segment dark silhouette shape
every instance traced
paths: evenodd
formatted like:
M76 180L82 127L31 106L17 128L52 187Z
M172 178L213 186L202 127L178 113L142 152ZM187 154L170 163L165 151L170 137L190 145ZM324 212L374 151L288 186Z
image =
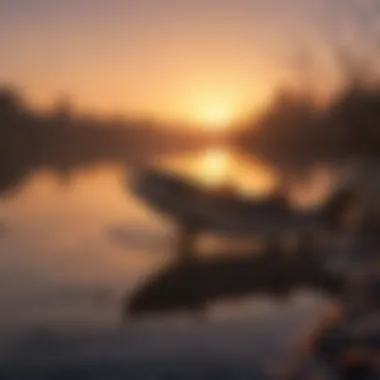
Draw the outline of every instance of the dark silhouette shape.
M357 200L357 192L351 183L342 182L318 208L307 210L297 210L291 204L290 200L286 201L286 197L270 196L259 199L247 199L236 193L221 193L217 191L209 191L185 178L160 170L150 168L137 171L130 176L130 185L135 194L145 202L149 207L171 219L184 229L190 229L192 233L209 231L222 234L250 237L256 236L260 239L276 236L277 238L287 231L299 234L309 230L322 229L334 231L342 227L342 216Z
M378 126L380 122L380 85L374 81L369 83L353 80L325 107L318 106L311 98L288 91L280 92L260 118L247 124L247 128L236 137L237 145L250 152L254 153L270 164L286 172L303 176L309 169L318 164L337 165L344 159L358 157L379 158L380 146L380 132Z
M266 293L278 297L283 297L296 288L310 287L335 296L342 292L345 282L337 276L329 274L317 260L307 252L300 252L292 257L284 257L284 255L276 255L277 259L273 260L273 255L269 251L267 254L242 257L226 257L210 260L202 260L194 258L185 263L181 261L173 264L152 277L126 301L124 311L125 317L162 312L185 310L199 310L208 302L225 297L235 297L249 294ZM307 248L301 246L300 249Z
M223 257L212 260L201 260L196 257L193 247L197 234L201 233L205 227L200 220L182 217L174 212L174 219L179 221L178 252L175 263L154 276L127 301L126 314L135 316L140 314L179 310L202 310L208 302L223 297L234 297L254 293L263 292L282 297L296 287L310 287L336 296L342 293L345 281L339 274L329 273L322 257L316 253L313 239L317 238L314 229L307 234L298 234L298 245L287 252L277 239L269 239L264 251L253 252L246 257ZM159 210L161 206L165 211L166 199L169 209L173 202L181 209L181 200L165 197L171 194L184 196L183 202L192 198L214 201L214 195L203 192L180 178L149 171L141 174L149 177L148 185L139 181L134 182L137 191L154 191L151 195L156 202L152 202ZM328 229L336 231L344 228L344 215L357 199L357 189L345 186L333 194L322 208L321 213L328 222ZM238 203L240 212L244 214L250 210L250 204L237 198L222 195L222 202ZM262 207L273 207L276 211L279 206L272 204L270 200L262 202ZM157 189L159 198L155 198ZM207 202L203 205L207 210Z
M52 111L38 112L27 105L21 93L11 87L1 87L0 92L0 192L14 189L33 171L40 168L49 168L58 172L71 170L84 165L100 163L123 163L138 164L151 162L157 154L181 152L203 148L219 142L218 136L190 128L166 128L156 123L111 117L102 119L92 116L82 116L75 113L70 99L64 98L58 101ZM325 107L320 107L309 94L297 94L290 91L279 91L267 109L259 118L247 123L246 127L230 133L230 142L260 157L265 161L287 173L302 175L317 164L338 165L343 158L354 158L358 155L371 158L379 158L380 146L380 87L375 78L361 80L356 78L365 75L363 70L358 68L359 74L349 72L350 79L340 93Z
M113 163L120 164L138 164L152 161L157 155L195 150L203 148L212 142L212 136L206 134L185 132L180 129L167 128L157 123L153 123L123 119L89 117L81 116L74 112L70 100L66 98L59 99L52 111L38 112L28 107L20 93L10 87L0 87L0 194L14 190L34 171L43 168L66 174L79 167L94 164Z
M378 328L373 329L373 326L366 331L359 334L355 333L355 324L361 317L372 314L363 309L361 315L352 315L351 310L344 307L341 315L336 316L334 319L324 322L314 331L309 339L310 343L310 347L314 356L329 366L330 369L337 375L339 379L377 379L379 375L379 369L377 365L375 356L380 348L380 335ZM367 284L370 288L375 286L371 280ZM378 303L379 297L379 292L373 297Z
M175 262L152 277L126 301L125 315L135 316L159 312L181 310L201 310L207 303L223 297L235 297L250 294L265 293L281 298L295 288L310 288L341 299L355 312L357 308L353 301L356 286L352 286L349 274L351 268L357 265L357 260L365 262L374 257L365 253L369 244L374 244L370 233L376 220L365 218L357 225L358 241L363 252L356 253L357 259L355 264L347 257L348 263L345 270L338 272L330 271L328 264L335 252L320 252L315 243L318 236L314 231L298 236L297 245L287 250L276 241L270 240L266 248L253 252L245 257L221 257L210 260L202 260L196 257L192 246L195 234L200 231L195 228L183 228L179 241L180 254ZM353 187L337 193L326 205L326 211L335 217L334 222L340 229L344 229L344 217L348 207L360 199L360 188ZM380 281L375 281L371 286L364 289L361 294L372 294L378 290ZM374 307L378 307L378 303L364 307L367 311ZM380 246L375 244L375 251Z

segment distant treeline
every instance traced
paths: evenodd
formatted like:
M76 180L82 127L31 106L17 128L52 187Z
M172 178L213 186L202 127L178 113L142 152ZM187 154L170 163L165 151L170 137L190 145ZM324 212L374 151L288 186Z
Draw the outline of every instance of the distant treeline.
M339 92L328 105L321 106L310 96L300 95L290 91L279 92L270 105L260 117L249 123L243 131L237 138L238 145L258 155L270 163L285 170L302 169L321 162L327 164L337 160L356 158L380 159L380 85L375 83L367 84L353 81Z
M65 173L70 170L86 164L97 163L137 163L152 160L157 154L196 149L207 143L208 138L185 128L175 130L151 123L142 121L131 121L123 118L80 116L73 112L69 101L62 99L49 111L39 112L27 106L25 101L20 93L9 87L0 88L0 192L11 190L37 168L47 168Z
M28 107L18 92L8 88L0 89L0 192L11 190L37 168L48 168L64 173L84 165L96 163L117 163L134 164L154 160L160 153L179 153L189 150L202 148L218 142L218 136L201 133L200 129L172 128L144 121L133 121L121 118L102 118L76 115L71 109L70 103L64 100L57 103L50 111L38 112ZM315 164L329 164L338 160L356 157L374 159L380 159L380 85L373 81L369 84L361 81L351 81L325 107L318 104L312 96L290 91L279 91L265 111L238 131L243 131L231 135L231 142L243 149L262 158L268 163L280 169L294 172L307 170Z

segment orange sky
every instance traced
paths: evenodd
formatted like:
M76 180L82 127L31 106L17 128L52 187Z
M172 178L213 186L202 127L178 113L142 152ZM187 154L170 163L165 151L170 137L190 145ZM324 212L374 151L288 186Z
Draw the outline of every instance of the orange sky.
M234 121L264 104L275 87L291 77L292 63L301 49L318 50L324 81L318 85L324 90L333 86L337 74L328 55L321 47L321 36L335 23L327 17L335 9L330 5L341 1L303 1L267 0L193 0L189 1L159 0L84 0L59 2L47 0L2 0L0 7L0 53L2 60L0 67L0 83L9 83L23 88L34 104L49 105L57 95L70 95L80 109L102 113L118 113L169 120L194 121L212 124Z

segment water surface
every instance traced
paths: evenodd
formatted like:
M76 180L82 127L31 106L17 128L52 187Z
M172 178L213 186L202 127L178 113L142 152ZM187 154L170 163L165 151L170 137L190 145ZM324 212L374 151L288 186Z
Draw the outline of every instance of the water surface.
M231 301L215 306L208 321L195 320L192 316L165 318L126 325L121 322L121 302L135 287L172 258L173 228L169 221L153 213L128 190L126 179L131 168L116 166L96 166L79 170L63 177L49 171L37 171L14 193L0 199L0 220L4 225L0 246L0 330L2 338L2 352L8 363L51 357L51 347L56 347L54 360L84 361L84 357L107 361L111 357L130 364L149 359L153 363L178 363L179 357L192 363L226 357L237 365L242 360L249 364L253 359L269 355L294 339L296 333L314 319L325 304L324 300L311 295L299 294L290 301L281 303L261 298ZM224 181L230 181L245 196L262 196L276 185L276 174L258 161L221 148L183 157L168 157L156 162L165 167L185 174L206 186L215 186ZM308 193L309 201L320 197L323 192L317 189L314 194Z

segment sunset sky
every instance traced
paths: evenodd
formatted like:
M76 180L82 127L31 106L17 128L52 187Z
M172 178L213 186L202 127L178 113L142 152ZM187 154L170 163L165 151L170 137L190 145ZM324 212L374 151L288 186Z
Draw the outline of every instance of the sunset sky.
M294 71L308 83L312 78L321 91L326 91L336 84L339 75L325 41L343 37L361 54L369 33L368 25L374 26L369 9L372 1L334 0L59 0L0 0L0 83L15 85L22 89L33 103L42 106L50 105L57 95L69 95L81 110L151 117L166 120L196 121L205 123L230 122L258 109L267 99L275 87L291 79ZM316 53L318 58L310 72L301 70L300 65L305 55ZM354 4L365 4L359 7Z

